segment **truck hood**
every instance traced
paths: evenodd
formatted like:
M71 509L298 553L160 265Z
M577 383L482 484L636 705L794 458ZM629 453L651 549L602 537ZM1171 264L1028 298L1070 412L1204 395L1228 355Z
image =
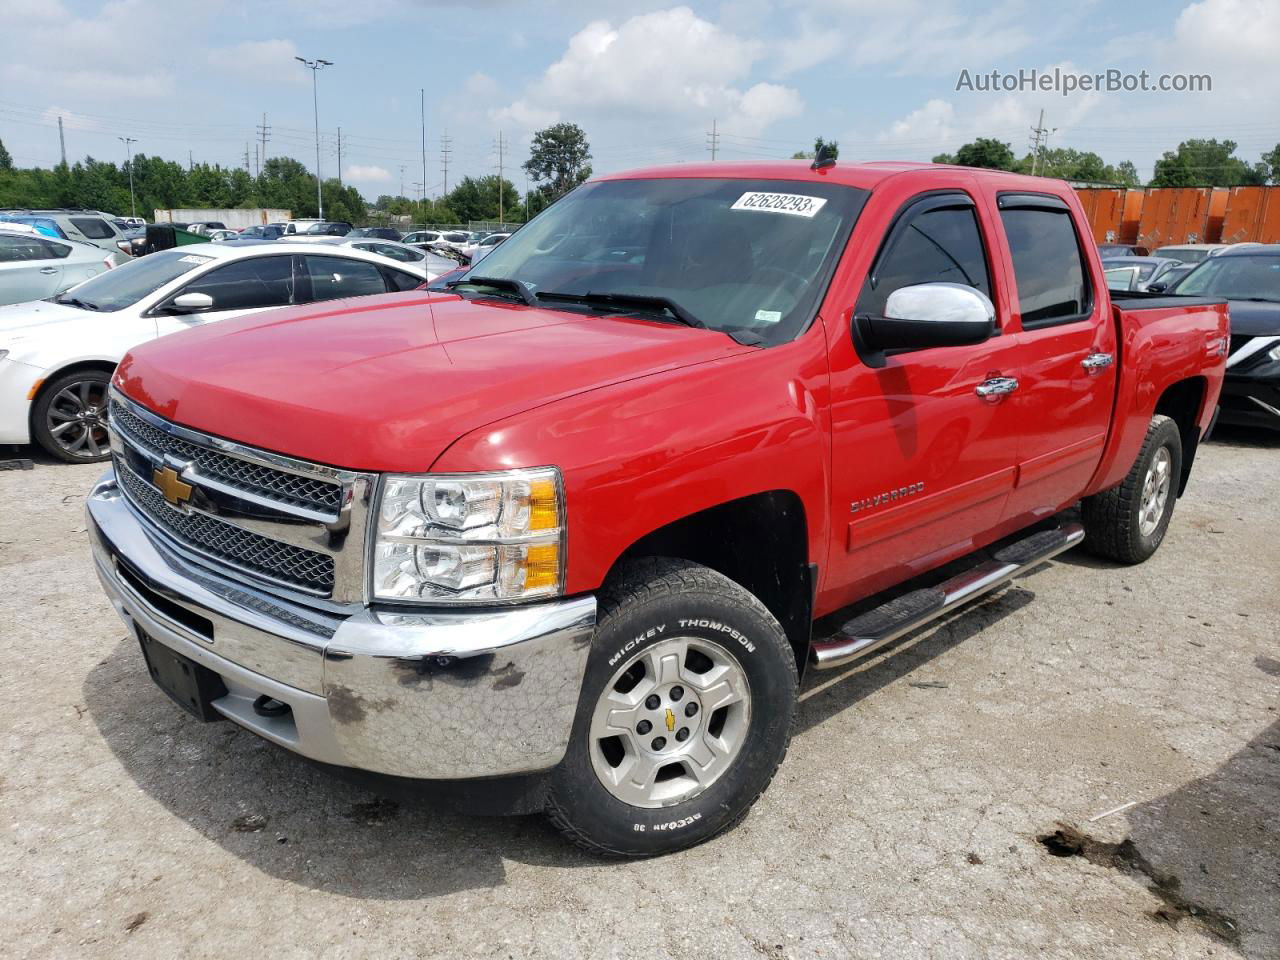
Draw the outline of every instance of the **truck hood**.
M1230 330L1233 335L1257 336L1272 335L1280 335L1280 303L1239 300L1228 300L1230 323Z
M365 470L419 472L427 470L445 448L467 432L543 404L611 384L750 350L722 334L646 319L597 315L424 293L387 295L292 308L218 322L135 347L119 366L115 382L127 395L160 415L190 427L264 449L330 465Z

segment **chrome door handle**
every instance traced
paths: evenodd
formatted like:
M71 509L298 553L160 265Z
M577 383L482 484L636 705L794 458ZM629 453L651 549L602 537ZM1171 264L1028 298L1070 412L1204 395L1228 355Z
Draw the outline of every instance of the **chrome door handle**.
M1016 378L1006 377L997 377L986 380L975 388L975 393L981 397L1009 395L1018 388L1019 382Z
M49 275L54 274L58 272L57 268L53 267L40 268L39 273Z
M1114 361L1114 356L1109 353L1092 353L1082 360L1082 365L1086 371L1093 372L1102 370L1112 365Z

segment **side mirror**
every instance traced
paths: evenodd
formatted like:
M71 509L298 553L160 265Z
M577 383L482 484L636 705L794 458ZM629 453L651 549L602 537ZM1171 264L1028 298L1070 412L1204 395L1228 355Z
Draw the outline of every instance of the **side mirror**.
M171 306L175 308L175 312L192 313L210 310L214 305L213 298L208 294L196 292L188 292L180 295L173 300Z
M995 309L989 298L979 290L962 284L935 282L902 287L892 292L887 300L883 316L854 316L855 340L866 363L873 367L884 366L885 351L978 344L988 339L995 333Z
M1147 292L1154 293L1164 293L1168 288L1168 284L1163 281L1157 281L1148 285Z

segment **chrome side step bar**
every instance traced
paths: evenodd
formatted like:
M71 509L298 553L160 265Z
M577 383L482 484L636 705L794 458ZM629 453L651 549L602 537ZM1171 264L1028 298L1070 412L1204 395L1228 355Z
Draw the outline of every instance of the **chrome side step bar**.
M913 591L849 620L832 639L816 642L812 645L814 666L819 669L830 669L843 666L914 630L968 602L989 592L1024 572L1080 543L1085 535L1081 525L1073 523L1054 530L1041 531L1002 549L992 559L952 578L936 587Z

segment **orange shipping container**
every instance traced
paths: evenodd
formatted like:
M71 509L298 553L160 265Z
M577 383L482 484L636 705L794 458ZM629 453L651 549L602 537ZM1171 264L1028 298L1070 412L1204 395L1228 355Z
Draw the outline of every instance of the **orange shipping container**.
M1141 216L1145 199L1145 190L1137 189L1126 190L1124 208L1118 235L1118 242L1128 244L1137 244Z
M1235 243L1251 241L1266 243L1280 243L1280 187L1251 186L1231 188L1221 234L1222 243Z
M1079 188L1077 191L1085 211L1086 217L1091 226L1094 240L1099 244L1124 242L1119 239L1125 204L1125 191L1121 189L1093 188Z
M1137 239L1138 243L1153 251L1164 245L1176 244L1217 242L1228 197L1225 189L1205 188L1152 188L1148 190L1143 205Z

